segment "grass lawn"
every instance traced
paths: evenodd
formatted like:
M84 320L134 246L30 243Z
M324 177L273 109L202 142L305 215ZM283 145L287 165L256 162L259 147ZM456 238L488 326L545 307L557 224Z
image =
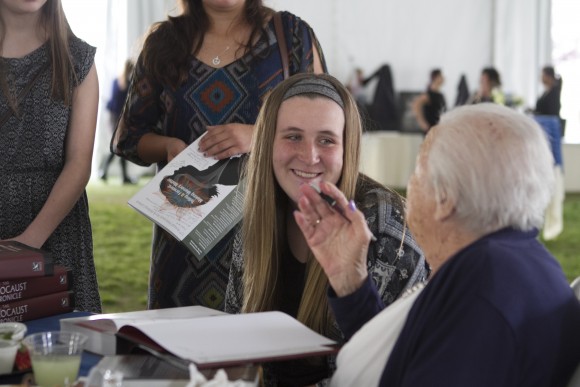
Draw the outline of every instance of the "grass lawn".
M120 180L110 179L108 185L98 181L92 181L87 188L93 232L95 261L104 312L109 313L123 311L141 310L146 308L152 222L128 206L127 201L145 182L143 178L138 185L121 185ZM567 194L564 206L564 230L557 240L545 242L546 246L560 262L569 281L580 275L580 194Z
M137 190L143 186L143 181L138 185L121 185L120 180L109 179L109 183L105 184L99 181L90 183L87 188L93 233L94 253L96 267L103 307L105 313L146 309L149 265L152 224L149 220L128 206L127 201Z

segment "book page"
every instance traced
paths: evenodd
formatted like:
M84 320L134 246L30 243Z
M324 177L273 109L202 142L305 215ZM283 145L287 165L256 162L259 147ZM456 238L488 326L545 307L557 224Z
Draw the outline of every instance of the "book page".
M93 329L104 332L116 332L121 326L149 322L156 323L164 321L173 321L181 319L185 319L189 321L197 318L224 315L227 313L202 306L188 306L186 307L180 307L117 313L91 315L85 318L77 318L77 324Z
M200 365L271 359L322 352L330 353L335 342L311 330L290 316L280 312L266 312L218 316L189 320L146 322L139 322L131 324L172 354Z
M138 192L127 203L178 239L183 242L200 261L207 253L220 240L241 220L243 191L237 189L242 158L238 156L223 160L218 160L206 157L199 151L198 146L201 136L177 156L160 171Z

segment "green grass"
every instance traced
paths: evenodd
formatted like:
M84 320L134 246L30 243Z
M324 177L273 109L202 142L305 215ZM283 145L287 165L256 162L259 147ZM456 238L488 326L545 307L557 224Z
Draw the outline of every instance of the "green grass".
M109 313L123 311L141 310L146 308L152 222L128 206L127 201L147 181L143 178L138 185L121 185L120 180L113 180L106 184L99 182L91 182L87 188L93 229L95 263L98 277L104 312ZM564 206L564 231L556 240L545 242L546 246L560 262L569 281L580 275L580 194L567 194Z
M131 208L126 201L143 185L143 181L138 185L121 185L120 180L109 179L109 183L91 182L87 188L93 233L95 263L104 313L124 311L141 310L146 308L152 224L148 219Z
M580 276L580 194L567 194L564 204L564 231L554 240L548 241L544 241L545 245L559 261L562 266L564 272L570 282L575 278Z

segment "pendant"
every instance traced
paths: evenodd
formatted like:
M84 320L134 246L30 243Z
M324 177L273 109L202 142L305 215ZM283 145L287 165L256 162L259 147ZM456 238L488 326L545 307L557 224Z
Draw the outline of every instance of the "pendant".
M219 56L217 56L212 59L212 64L216 66L220 64L221 63L221 59L220 61Z

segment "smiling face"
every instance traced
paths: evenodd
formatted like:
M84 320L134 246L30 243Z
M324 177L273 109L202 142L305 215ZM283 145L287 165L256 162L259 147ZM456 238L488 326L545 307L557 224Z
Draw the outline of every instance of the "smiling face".
M273 149L273 169L277 182L293 202L297 202L299 197L299 186L304 183L318 183L323 180L336 184L339 180L342 173L344 148L343 138L345 123L345 117L342 109L336 102L324 97L309 98L302 96L296 96L288 99L281 104L278 113Z

